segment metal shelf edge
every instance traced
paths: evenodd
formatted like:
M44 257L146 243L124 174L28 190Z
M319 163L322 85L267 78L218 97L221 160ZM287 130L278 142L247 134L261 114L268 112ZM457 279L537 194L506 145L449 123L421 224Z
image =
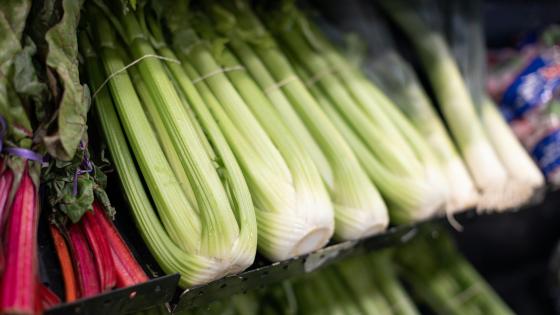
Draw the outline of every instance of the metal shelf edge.
M179 274L172 274L152 279L144 283L133 286L114 290L91 297L60 305L45 311L44 315L56 315L79 314L88 315L111 314L126 314L140 311L169 302L173 297L177 287L179 279Z
M416 234L417 224L392 227L382 234L375 235L361 240L340 242L318 250L314 252L287 260L260 267L214 281L208 284L187 289L182 292L172 311L173 314L196 307L205 305L213 301L225 298L240 293L245 293L250 290L257 289L314 271L349 256L363 253L372 250L379 249L407 241Z

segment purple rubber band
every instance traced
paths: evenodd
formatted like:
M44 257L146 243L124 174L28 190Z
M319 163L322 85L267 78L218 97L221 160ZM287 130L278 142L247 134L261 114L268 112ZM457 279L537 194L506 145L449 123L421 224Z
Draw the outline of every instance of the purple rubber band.
M20 157L29 160L35 161L41 163L43 166L45 163L43 156L31 150L23 148L15 147L11 147L3 149L3 153L4 152L11 155Z
M73 194L75 197L78 193L78 177L85 174L93 172L93 165L91 161L89 159L85 153L81 164L77 169L74 175L73 184ZM80 147L81 149L85 149L85 147L82 141L80 141Z
M6 153L10 155L17 156L25 159L34 161L38 162L42 164L42 166L46 166L46 162L43 156L31 150L23 148L14 147L4 148L3 145L3 141L7 131L7 125L6 121L3 116L0 116L0 128L1 126L0 134L0 153L2 152Z

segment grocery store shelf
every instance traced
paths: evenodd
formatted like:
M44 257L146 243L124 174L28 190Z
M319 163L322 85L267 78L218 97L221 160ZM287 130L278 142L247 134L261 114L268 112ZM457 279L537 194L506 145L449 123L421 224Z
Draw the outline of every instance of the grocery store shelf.
M144 283L129 287L115 290L108 292L89 298L81 299L71 303L63 304L48 310L43 314L47 315L55 315L82 314L86 315L113 314L126 314L141 311L159 305L166 303L171 300L176 290L179 277L177 273L156 278Z
M128 314L170 302L173 314L207 304L236 294L258 289L306 274L350 256L363 254L370 251L395 246L406 242L414 237L422 225L429 223L444 221L444 218L435 218L415 224L390 227L386 232L357 241L334 242L330 245L314 252L284 261L272 263L259 256L250 269L237 275L228 276L205 285L195 287L180 291L177 285L179 278L178 274L157 277L153 274L154 278L147 282L131 287L110 291L94 297L81 299L71 303L62 304L45 312L46 315L81 314ZM138 250L142 253L141 263L146 267L146 261L151 261L151 257L145 257L144 249L138 248L137 239L129 243L133 249ZM457 218L461 221L476 216L475 210L471 210L460 214ZM123 236L128 239L131 231L126 231Z
M419 226L425 223L392 227L384 233L360 240L336 243L314 252L284 261L255 267L240 274L223 278L205 285L187 289L181 293L172 312L175 314L187 309L205 305L213 301L226 298L235 294L265 287L285 280L294 278L323 267L349 256L362 254L372 250L393 246L406 242L415 236Z
M384 233L356 241L334 242L330 245L315 252L279 262L271 263L258 255L251 269L236 275L228 276L205 285L195 287L180 291L177 285L179 274L157 277L160 272L151 273L154 278L148 282L131 287L111 291L94 297L82 299L74 302L60 305L45 312L46 315L79 314L126 314L150 308L154 306L170 302L173 314L207 304L236 294L258 289L303 275L350 256L363 254L371 251L400 245L408 241L414 237L421 226L431 223L446 222L445 218L440 217L411 225L392 226ZM145 248L140 248L141 240L132 236L134 228L129 225L122 232L146 269L150 270L154 268L152 259ZM455 216L461 222L478 216L474 210L469 210ZM128 219L123 213L124 221Z

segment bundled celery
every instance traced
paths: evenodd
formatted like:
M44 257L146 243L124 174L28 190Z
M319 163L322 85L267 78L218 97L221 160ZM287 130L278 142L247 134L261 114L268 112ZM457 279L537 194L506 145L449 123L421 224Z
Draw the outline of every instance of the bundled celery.
M283 283L262 289L233 296L227 299L216 301L210 304L199 308L178 313L182 315L195 314L220 314L243 315L268 314L272 315L319 314L352 314L413 315L420 314L400 283L391 265L390 252L386 251L366 256L353 257L329 267L313 272L291 282L285 280Z
M476 205L478 198L478 192L465 166L452 141L426 93L422 87L413 69L400 55L394 46L390 32L371 4L357 1L352 1L338 6L336 1L332 1L327 7L331 12L330 17L334 18L336 24L343 32L357 32L367 46L365 56L355 56L356 62L365 69L367 75L375 81L403 112L414 126L422 135L435 155L444 170L449 188L446 210L451 213L470 208ZM338 34L331 30L331 38Z
M381 163L379 158L371 152L363 141L347 123L332 103L317 86L310 86L309 89L323 110L341 134L352 148L365 170L382 193L388 204L391 221L398 222L410 222L432 214L432 210L427 213L425 204L431 206L435 201L430 199L430 187L426 183L393 174L386 166ZM309 80L309 76L298 64L294 64L296 71L303 80Z
M299 79L286 58L244 1L236 1L231 13L224 7L215 4L208 8L219 30L228 37L228 45L260 86L285 123L293 132L296 138L313 159L329 189L335 208L335 235L341 239L354 239L374 234L384 230L388 222L386 208L379 194L368 178L348 145ZM238 23L235 18L241 19Z
M410 283L416 294L438 314L514 314L489 286L470 264L462 257L453 244L451 238L443 228L432 226L424 230L421 235L399 249L397 253L397 260L405 280Z
M435 2L431 0L418 0L410 2L399 1L381 1L380 3L388 13L406 33L413 44L431 83L437 99L454 138L474 180L481 194L478 207L482 209L502 209L518 205L517 195L523 193L515 182L509 180L507 172L491 144L477 113L464 81L460 74L459 69L446 43L438 22L441 22Z
M166 231L162 231L158 218L153 216L150 202L140 201L143 197L138 196L144 188L136 186L135 179L130 177L131 167L126 165L120 167L128 197L133 205L138 223L156 257L166 272L181 272L183 286L204 283L229 273L241 271L253 262L256 247L254 214L250 196L241 175L235 173L236 162L220 154L223 170L219 172L224 175L224 187L207 149L188 112L159 60L143 60L138 66L139 74L151 98L141 100L136 93L131 80L125 72L110 78L108 83L127 136ZM108 74L114 74L126 67L122 56L126 54L119 47L108 22L91 7L91 20L95 25L96 37L103 63ZM187 175L197 203L191 203L181 186L160 145L162 132L167 132ZM121 17L127 27L127 32L120 32L129 42L132 55L138 58L153 53L150 43L146 40L134 16L129 14ZM113 112L108 112L112 107L109 95L105 93L103 106L98 105L98 112L107 138L114 136L112 129L120 129ZM111 149L114 159L126 157L121 139L121 144L114 140ZM142 106L155 106L160 117L152 116L152 124L145 115ZM164 129L160 126L154 129L160 133L159 140L151 125L164 123ZM133 158L124 163L133 163ZM169 244L169 237L174 243ZM153 115L155 111L147 111Z
M331 267L314 273L302 279L294 285L299 312L305 314L364 314L364 312L373 310L362 309L362 305L356 302L355 292L348 290L348 284L345 278L340 275L335 268Z
M380 280L373 277L370 271L372 269L368 260L363 257L352 257L338 264L336 268L344 278L354 299L365 314L389 314L392 312L391 308L390 301L386 300L378 286Z
M189 20L184 18L189 14L183 4L178 4L166 14L168 25L174 36L174 47L186 73L185 84L188 78L194 82L198 92L214 116L242 167L249 184L257 210L259 248L262 253L272 260L280 260L311 251L325 245L333 233L334 224L332 206L319 174L311 159L279 119L258 87L247 74L240 69L236 61L231 58L225 69L237 69L233 71L225 71L218 62L228 62L215 59L207 41L199 39ZM175 77L180 73L173 70Z
M255 234L256 224L253 211L252 203L249 191L244 179L241 169L237 163L233 153L226 141L217 124L203 102L199 94L182 69L181 65L174 63L168 63L167 66L182 97L182 102L195 129L208 155L221 173L224 184L227 189L237 220L245 223L240 230L240 241L236 243L232 251L234 261L239 261L230 270L230 272L237 272L242 270L247 266L251 264L253 259L251 255L247 255L248 252L254 251L256 239ZM175 60L175 56L161 40L155 43L162 56ZM152 104L152 118L157 119L159 115ZM160 117L160 122L156 124L165 136L164 127ZM159 31L152 22L152 28L159 40ZM136 85L138 93L142 94L142 82ZM179 158L171 146L171 156L175 155L175 159ZM177 166L177 172L185 172ZM143 99L150 100L149 94ZM131 68L130 73L136 73ZM190 190L188 183L186 189Z
M392 258L393 254L392 250L386 250L379 253L374 253L365 258L367 259L372 276L371 277L377 285L379 291L386 300L390 307L391 314L398 315L410 315L419 314L418 310L398 279L396 271L393 266L394 262Z
M387 200L391 210L390 214L392 219L398 222L408 222L425 218L432 215L442 207L446 197L446 187L441 169L422 138L401 113L394 109L392 103L356 69L345 60L299 12L290 10L275 20L274 16L269 18L271 28L275 29L282 42L286 45L294 63L300 68L300 76L305 76L309 87L317 98L323 98L324 111L331 111L330 115L338 115L338 124L349 124L349 126L337 126L347 131L339 130L351 145L364 167ZM406 196L400 196L403 191L407 191Z
M488 137L507 172L509 181L517 186L511 205L521 205L534 196L535 191L540 190L544 184L544 177L534 162L525 150L492 101L485 91L486 55L482 22L480 1L470 1L466 3L458 1L452 1L448 4L452 6L453 12L450 18L453 23L450 36L451 46L469 89L483 127L487 133Z
M295 284L298 309L298 313L309 314L390 314L413 315L420 314L399 282L391 266L388 251L363 257L353 257L341 262L336 265L314 273L300 280Z
M116 168L132 211L133 216L144 240L163 270L170 273L175 272L181 272L181 285L185 286L191 283L199 282L201 277L196 272L198 268L205 268L206 264L210 264L212 260L203 257L191 256L182 251L170 238L160 221L143 186L141 178L133 163L134 159L129 149L126 138L121 126L110 95L107 90L100 90L95 100L95 107L103 133L111 154L112 160ZM86 37L82 34L80 38L80 48L85 57L85 62L90 85L94 89L99 87L103 80L104 74L98 64L98 60L94 50ZM212 277L211 273L207 277Z

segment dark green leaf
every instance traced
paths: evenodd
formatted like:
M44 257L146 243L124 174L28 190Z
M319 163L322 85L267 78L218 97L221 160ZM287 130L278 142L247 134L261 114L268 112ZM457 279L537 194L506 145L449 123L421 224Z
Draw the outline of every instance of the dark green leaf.
M53 121L55 126L44 126L49 132L45 134L42 140L48 152L55 158L66 160L71 159L86 128L87 113L90 105L89 91L82 86L79 81L78 60L77 29L80 15L80 11L83 1L71 0L62 0L62 15L60 21L47 31L45 38L48 46L48 53L46 59L48 70L52 72L62 93L59 103L55 112L56 117Z
M31 0L2 0L0 3L0 11L3 12L11 29L11 30L16 37L21 39L23 31L25 27L28 14L31 7Z

